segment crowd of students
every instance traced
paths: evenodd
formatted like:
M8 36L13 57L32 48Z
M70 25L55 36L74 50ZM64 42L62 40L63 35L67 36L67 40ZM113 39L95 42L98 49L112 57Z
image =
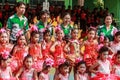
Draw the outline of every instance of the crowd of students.
M40 12L39 16L34 15L33 11L31 14L33 14L34 18L29 20L24 16L26 5L22 2L18 2L16 5L16 13L10 16L7 21L6 26L7 27L2 27L0 30L0 79L11 80L50 80L49 75L50 70L51 72L51 68L55 68L54 80L69 80L70 75L72 70L74 74L74 76L73 74L74 80L119 80L120 78L120 32L117 28L112 25L113 20L113 16L106 11L106 15L103 15L103 12L97 12L95 8L95 12L91 13L91 17L90 18L89 11L85 11L79 8L72 10L65 10L65 12L61 11L61 13L63 14L59 15L60 12L56 13L52 12L51 11L55 9L50 7L50 12L46 10ZM95 19L96 20L101 18L100 17L104 18L104 25L100 25L100 23L96 23ZM79 15L80 19L81 26L77 25L76 26L77 19ZM84 34L80 31L86 32L85 36L81 36ZM51 17L49 16L54 17L57 15L56 18L49 18ZM35 12L37 13L39 11L38 8ZM94 17L93 23L92 24L92 19ZM84 24L87 22L87 25ZM52 16L52 14L56 15ZM87 17L89 14L89 18ZM37 19L40 18L40 20ZM70 20L72 19L73 21ZM85 27L87 26L88 28ZM72 13L72 17L71 16Z

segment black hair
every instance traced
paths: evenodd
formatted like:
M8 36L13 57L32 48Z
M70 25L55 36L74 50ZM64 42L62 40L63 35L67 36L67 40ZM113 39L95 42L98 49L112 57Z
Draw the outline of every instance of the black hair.
M120 50L118 50L116 56L120 55Z
M89 33L91 31L95 31L96 33L96 29L90 27L87 31Z
M120 31L119 31L115 33L115 37L119 36L120 35Z
M86 62L83 60L79 62L75 65L74 69L74 73L76 73L78 69L78 68L81 64L85 64L86 67Z
M60 71L61 68L65 67L69 67L70 65L71 64L67 61L66 60L63 64L59 65L58 70Z
M26 7L26 4L24 2L20 1L16 3L16 7L20 7L21 5L25 5Z
M51 34L49 29L47 29L43 32L43 36L45 36L47 34Z
M47 10L43 10L39 12L38 11L37 18L39 20L40 20L42 15L46 14L45 13L49 15L50 15L50 12Z
M0 58L0 64L1 66L1 61L5 61L9 59L10 58L12 57L10 56L9 54L7 58L3 58L1 53Z
M104 52L109 51L108 47L104 46L100 48L99 53L100 54L102 54Z
M33 57L29 54L24 58L23 63L29 58L32 58L33 61Z
M67 12L66 12L61 16L62 20L66 15L70 15L71 17L71 14Z
M32 38L35 34L39 34L39 31L33 31L31 32L31 36Z
M113 17L111 13L107 13L104 18L104 22L107 16L110 16L112 19L113 21Z

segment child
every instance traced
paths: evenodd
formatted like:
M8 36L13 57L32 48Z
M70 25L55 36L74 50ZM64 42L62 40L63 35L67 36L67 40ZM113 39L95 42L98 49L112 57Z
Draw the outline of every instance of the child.
M58 76L57 74L54 80L69 80L69 72L70 74L69 69L69 63L65 61L64 63L63 61L63 63L59 65L58 69L59 71Z
M45 32L43 32L43 37L44 39L41 43L42 48L41 46L42 50L42 53L44 58L49 58L49 57L53 58L53 57L50 52L50 48L51 48L53 42L51 40L51 35L49 30L45 30Z
M34 65L33 66L36 70L37 72L41 71L44 60L43 62L43 55L41 51L41 43L39 43L39 32L37 31L33 31L31 34L31 40L29 46L29 54L33 57L34 61Z
M54 61L50 58L46 58L45 62L43 63L43 67L42 71L41 71L39 76L39 80L50 80L49 75L50 70L52 66L54 63Z
M117 53L118 50L120 50L120 31L119 31L115 33L114 37L114 41L110 43L112 44L110 45L113 52L113 55Z
M28 53L28 48L25 36L26 35L20 34L17 36L17 43L14 48L13 51L13 55L16 59L17 57L17 59L20 63L19 66L21 66L24 59L26 57Z
M110 74L111 69L111 65L109 60L107 60L108 58L109 49L106 47L105 46L101 47L101 49L99 51L99 59L95 62L97 63L95 63L91 66L89 70L91 71L89 72L91 72L97 75L97 74L101 73L102 74ZM98 67L98 68L96 71L95 68L96 68Z
M91 66L96 60L98 55L97 52L97 47L98 43L96 39L95 38L96 34L96 30L93 28L89 28L88 31L87 38L86 42L85 40L83 44L85 47L84 55L84 59L86 62L87 66Z
M24 58L23 65L22 69L21 67L20 69L16 75L17 80L19 80L20 77L20 80L22 79L23 80L38 80L37 73L32 67L33 63L33 59L32 56L28 55Z
M81 46L80 48L80 43L78 39L78 29L76 28L74 29L72 29L71 32L71 38L72 36L71 40L69 40L68 44L64 47L66 48L64 48L67 54L67 56L68 60L72 61L74 63L76 58L79 58L77 57L82 58L83 58L81 53L80 50Z
M86 64L84 61L81 61L77 63L75 67L75 71L76 69L75 74L75 78L73 79L78 80L89 80L89 77L87 73L86 72L86 67L87 69Z
M63 31L59 28L57 29L56 30L56 40L51 47L50 50L53 55L55 62L55 64L56 68L59 63L57 61L62 58L65 58L64 51L65 41L63 41L63 37L64 37Z
M11 68L9 66L9 59L10 57L9 52L5 51L1 53L0 56L0 80L4 79L7 80L5 79L10 80L12 80L9 78L13 77L12 74Z
M31 34L31 40L29 46L29 52L30 54L33 58L34 59L40 58L41 60L43 57L43 56L41 52L41 44L39 42L39 32L37 31L33 31Z
M4 51L4 50L9 52L10 53L12 51L13 45L9 43L9 35L5 29L3 28L1 28L0 31L0 53Z
M117 54L114 56L116 56L115 60L116 59L114 62L113 69L113 73L119 76L120 76L120 51L117 51Z

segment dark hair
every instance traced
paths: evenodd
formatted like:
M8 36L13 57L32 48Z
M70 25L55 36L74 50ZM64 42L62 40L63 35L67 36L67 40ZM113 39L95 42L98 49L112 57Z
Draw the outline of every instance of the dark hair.
M10 58L11 58L10 54L7 59L6 57L6 59L2 57L2 53L0 56L0 64L1 66L1 61L5 61L9 59Z
M66 12L61 16L62 20L66 15L70 15L71 17L71 14L67 12Z
M23 63L29 58L33 58L32 59L34 58L29 54L24 58Z
M104 41L109 40L109 38L104 36Z
M19 39L21 36L24 36L26 41L27 41L26 38L27 37L23 34L21 34L21 35L17 37L17 43Z
M52 34L49 32L51 31L47 29L43 32L43 36L45 36L47 34Z
M24 2L20 1L16 3L16 7L20 7L21 5L25 5L26 7L26 4Z
M120 50L118 50L116 56L120 55Z
M63 64L59 65L58 70L60 71L61 68L65 67L69 67L70 65L71 64L67 61L66 60Z
M113 19L113 17L111 13L107 13L104 18L104 21L108 15L109 16Z
M86 62L83 60L79 62L75 65L74 70L75 74L77 72L77 68L82 64L85 64L86 67Z
M95 31L96 33L96 29L90 27L87 31L89 33L91 31Z
M115 33L115 37L119 36L120 35L120 31L119 31Z
M100 48L99 53L100 54L102 54L104 52L109 51L108 47L104 46Z
M32 37L36 34L40 34L39 33L38 31L32 31L31 33L31 37Z

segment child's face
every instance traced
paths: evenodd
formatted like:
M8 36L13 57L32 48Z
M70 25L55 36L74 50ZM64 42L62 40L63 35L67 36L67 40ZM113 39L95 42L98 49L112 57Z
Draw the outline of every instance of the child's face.
M115 35L115 40L118 42L120 42L120 35L116 36Z
M78 37L78 30L76 29L74 30L73 30L72 34L71 34L73 39L77 39Z
M117 55L116 60L117 63L120 64L120 55Z
M64 36L64 34L62 30L59 30L57 33L57 38L61 40Z
M39 34L35 34L33 37L33 42L37 43L39 40Z
M8 61L10 60L1 60L1 66L5 68L6 67L8 66L10 62Z
M109 44L109 39L108 39L104 41L104 46L109 46L110 42Z
M109 52L107 51L106 51L101 54L101 58L104 60L106 60L108 57Z
M86 65L84 64L82 64L78 66L78 72L83 74L84 72L85 74L86 69Z
M61 68L61 72L64 74L67 74L69 71L69 67L67 66L65 66Z
M71 19L70 15L65 15L63 19L63 22L67 24L69 24L71 20Z
M50 72L51 68L52 67L48 67L45 69L45 73L48 74Z
M33 59L31 58L27 58L24 63L26 67L26 68L30 69L33 63Z
M46 40L50 40L51 36L50 38L50 33L47 33L44 38Z
M95 38L95 30L94 32L93 30L88 33L88 38L91 39Z
M3 43L3 44L8 42L8 37L7 33L2 33L0 37L0 42Z
M25 5L21 4L23 5L20 5L20 6L16 8L17 12L17 13L21 14L21 15L25 13Z
M26 43L26 41L25 36L21 36L18 40L18 44L21 45L27 44Z

